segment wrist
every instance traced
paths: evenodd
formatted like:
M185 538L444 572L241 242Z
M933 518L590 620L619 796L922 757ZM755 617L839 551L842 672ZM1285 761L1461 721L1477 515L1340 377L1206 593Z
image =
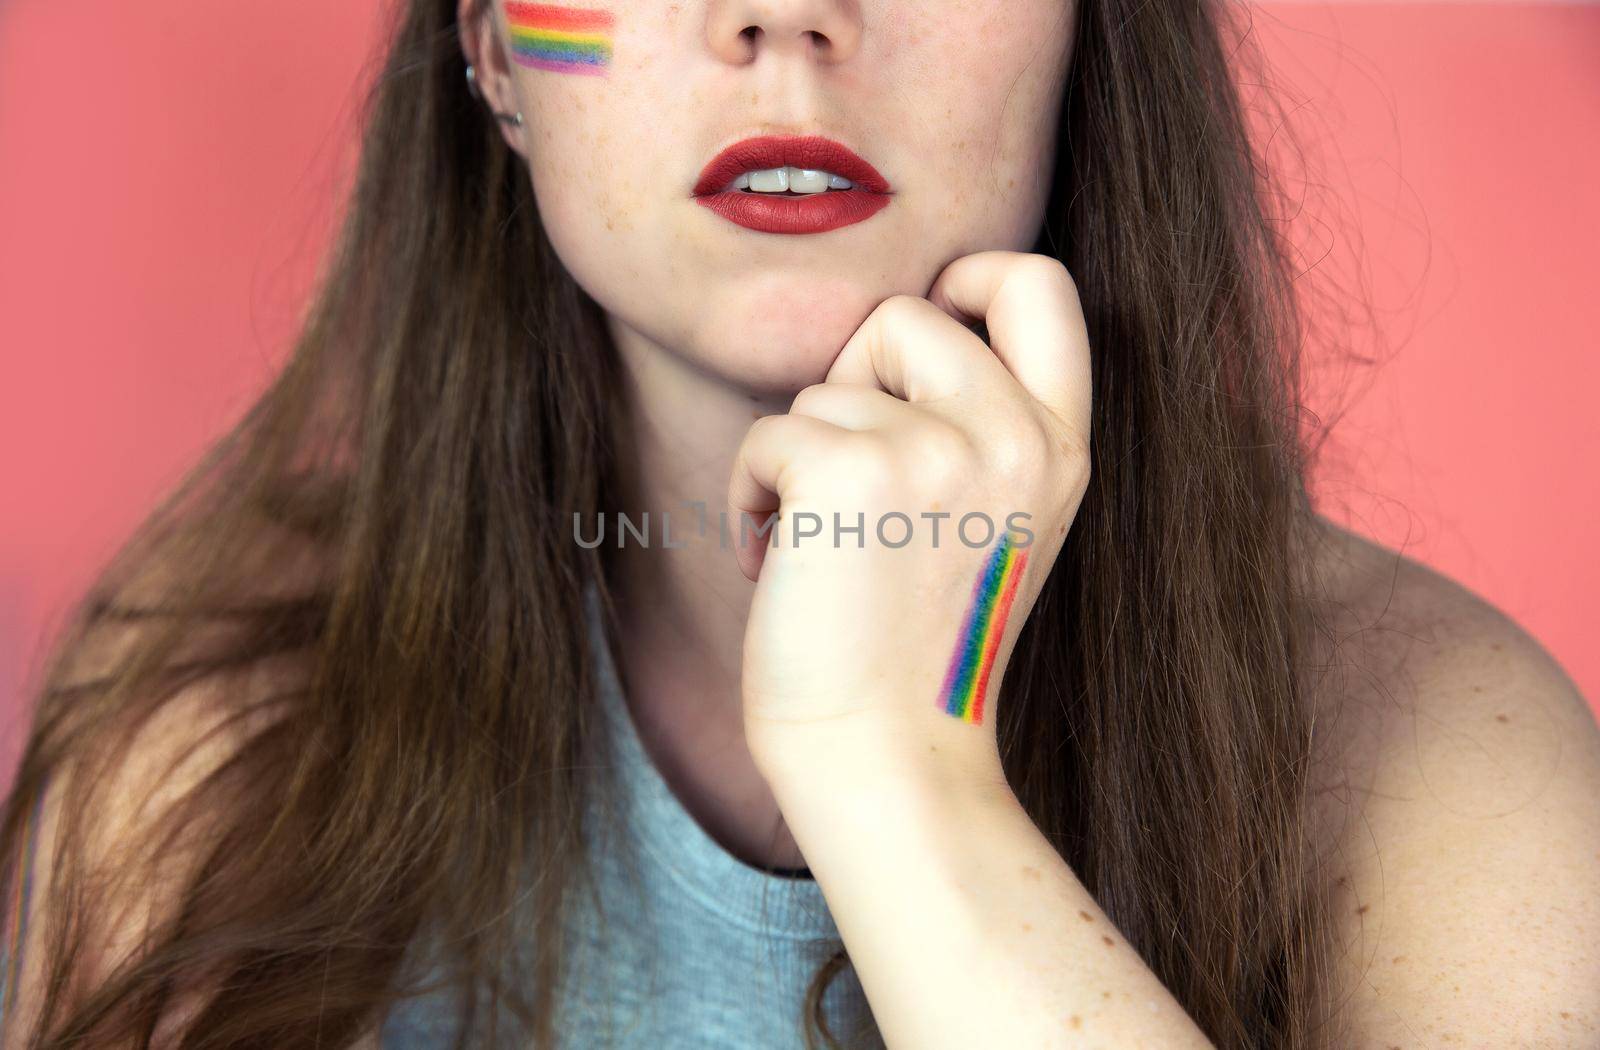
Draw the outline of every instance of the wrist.
M874 894L899 892L909 886L940 887L940 900L966 899L957 888L973 884L973 873L994 860L999 830L1028 823L1020 802L997 769L992 777L958 773L948 764L883 760L861 764L836 756L821 775L778 777L772 785L783 819L813 875L830 895L830 907L851 908L849 900L873 899ZM949 921L980 925L979 902L971 901L972 911L962 918L945 908Z
M1018 804L1005 777L992 727L975 727L932 711L919 722L885 703L838 719L801 723L779 723L746 717L746 737L756 764L786 815L815 811L828 815L842 807L859 807L865 799L886 798L915 812L936 814L945 809Z

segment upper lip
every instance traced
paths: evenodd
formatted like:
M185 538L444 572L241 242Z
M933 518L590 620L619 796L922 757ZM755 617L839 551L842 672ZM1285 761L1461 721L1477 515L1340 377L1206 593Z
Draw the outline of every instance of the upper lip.
M694 190L695 197L716 193L745 172L789 166L814 170L825 170L848 179L861 189L879 193L891 193L890 185L871 164L843 144L821 135L762 135L741 140L730 145L717 154L702 170Z

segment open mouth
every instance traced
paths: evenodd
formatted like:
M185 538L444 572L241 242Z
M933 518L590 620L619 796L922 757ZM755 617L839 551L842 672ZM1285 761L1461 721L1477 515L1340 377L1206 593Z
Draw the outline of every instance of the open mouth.
M782 233L818 233L863 221L889 204L893 190L875 168L849 148L824 136L762 136L742 140L721 151L702 171L694 190L695 201L738 225L761 232Z
M826 170L800 168L786 166L746 172L722 188L722 192L737 191L778 195L805 196L817 193L848 191L856 185L849 179Z

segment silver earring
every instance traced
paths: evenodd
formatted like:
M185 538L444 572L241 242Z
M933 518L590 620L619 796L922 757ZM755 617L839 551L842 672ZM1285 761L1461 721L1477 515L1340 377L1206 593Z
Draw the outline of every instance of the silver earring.
M475 99L482 100L483 96L478 84L474 67L470 62L466 67L466 77L469 91ZM492 111L499 121L518 127L523 126L524 122L523 117L520 111L513 115Z

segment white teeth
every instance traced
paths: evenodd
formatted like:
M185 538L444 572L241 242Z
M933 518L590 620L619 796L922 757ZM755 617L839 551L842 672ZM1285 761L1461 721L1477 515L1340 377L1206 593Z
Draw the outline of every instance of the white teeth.
M824 171L805 169L790 169L789 188L794 193L812 193L824 191L828 189L830 174Z
M790 168L783 168L760 170L749 173L750 177L749 189L755 192L782 192L789 189Z
M759 170L744 173L732 182L725 190L748 190L752 192L809 194L825 192L830 189L845 190L853 187L851 180L826 171L814 169L801 169L789 166Z

